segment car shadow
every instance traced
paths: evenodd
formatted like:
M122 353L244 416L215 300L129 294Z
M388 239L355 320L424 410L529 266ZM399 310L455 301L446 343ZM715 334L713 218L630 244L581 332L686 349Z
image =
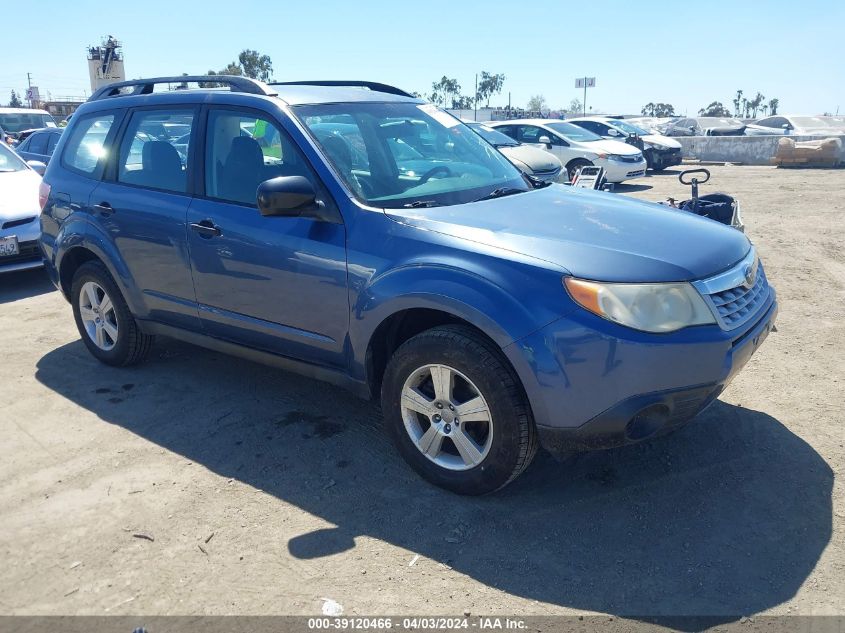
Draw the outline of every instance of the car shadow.
M382 433L379 409L327 384L167 340L159 341L148 364L122 371L97 364L78 341L51 351L38 361L36 377L42 384L101 418L227 478L235 478L337 526L302 534L288 522L278 527L291 557L314 560L354 548L358 537L372 537L437 561L488 586L527 599L627 617L708 615L727 621L774 607L792 597L810 574L831 537L833 472L813 448L779 421L764 413L717 401L692 424L670 436L626 448L590 453L560 464L542 452L529 470L508 488L483 498L461 498L428 485L407 468Z
M56 290L43 268L29 270L0 273L0 304L7 303L52 292Z
M619 183L614 185L613 192L618 193L630 193L651 190L654 186L642 184L635 184Z

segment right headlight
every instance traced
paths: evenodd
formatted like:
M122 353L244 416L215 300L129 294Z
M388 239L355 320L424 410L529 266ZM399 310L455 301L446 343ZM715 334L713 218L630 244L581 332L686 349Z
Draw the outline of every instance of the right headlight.
M675 331L689 326L716 323L714 316L697 290L688 283L659 283L647 284L607 283L583 280L571 277L563 277L563 284L574 301L592 313L625 326L648 332L663 333Z

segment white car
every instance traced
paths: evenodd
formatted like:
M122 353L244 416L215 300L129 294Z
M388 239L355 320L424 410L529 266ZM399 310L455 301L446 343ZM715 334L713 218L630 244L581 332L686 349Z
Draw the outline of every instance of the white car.
M600 136L613 140L622 140L631 135L635 135L642 139L644 146L642 150L649 169L658 171L682 163L681 144L673 139L635 125L623 119L596 116L568 119L568 122L588 130Z
M5 144L0 141L0 232L0 273L36 268L43 265L38 239L40 234L39 218L41 210L39 197L42 178L36 171Z
M619 141L607 140L584 129L562 120L530 119L494 121L485 123L520 142L547 150L559 158L566 170L570 181L581 167L588 165L595 165L605 168L607 182L616 183L644 176L647 165L641 151L633 146Z
M748 123L744 133L749 136L770 135L795 135L824 136L841 135L845 134L845 117L827 116L811 116L775 115Z

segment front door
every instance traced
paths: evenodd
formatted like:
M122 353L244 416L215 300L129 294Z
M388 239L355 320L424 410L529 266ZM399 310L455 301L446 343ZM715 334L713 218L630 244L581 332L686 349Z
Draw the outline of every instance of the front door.
M335 205L305 158L283 127L267 114L246 109L224 107L208 109L204 156L204 196L195 198L188 212L188 239L197 301L206 334L259 349L328 366L342 366L344 341L348 330L349 313L344 225L302 217L264 217L257 211L256 190L261 182L279 176L300 175L312 180L324 205Z

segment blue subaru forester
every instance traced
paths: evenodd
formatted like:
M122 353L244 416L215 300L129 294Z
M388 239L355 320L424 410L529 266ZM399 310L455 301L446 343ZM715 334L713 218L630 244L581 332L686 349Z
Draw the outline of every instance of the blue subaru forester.
M505 486L526 468L540 445L556 453L614 446L645 439L680 427L715 399L773 328L777 302L753 247L742 233L695 215L614 195L543 183L526 178L481 137L447 113L391 86L366 82L309 82L266 85L240 76L142 79L104 87L78 110L57 147L42 184L41 245L49 274L70 302L84 345L102 362L120 367L141 361L160 334L310 375L381 401L386 427L404 458L427 480L462 494L482 494Z

